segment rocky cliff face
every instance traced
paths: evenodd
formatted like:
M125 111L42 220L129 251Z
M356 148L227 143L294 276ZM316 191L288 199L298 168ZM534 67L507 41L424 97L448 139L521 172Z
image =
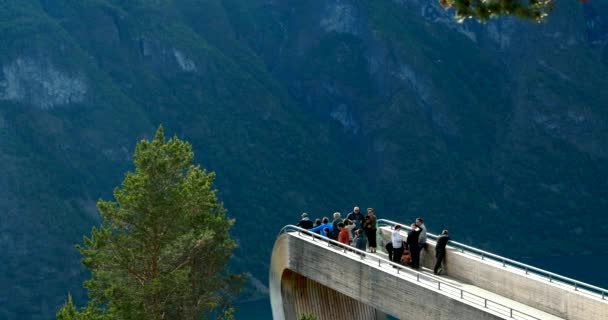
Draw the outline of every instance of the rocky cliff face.
M51 65L42 63L28 58L18 58L11 63L3 67L4 82L0 83L2 90L0 94L0 99L7 100L33 106L42 109L47 109L62 105L70 105L82 103L86 95L87 87L85 80L77 76L71 76L63 72L58 70Z
M408 221L422 214L434 233L447 226L457 239L511 256L605 250L608 200L607 93L606 5L595 0L584 6L563 1L545 25L529 24L507 18L481 25L471 20L459 25L433 1L411 0L388 1L328 0L303 1L219 0L128 1L33 0L0 4L0 141L0 218L0 259L7 262L0 265L0 319L49 319L68 291L81 295L80 282L84 276L74 247L98 220L94 200L108 197L130 167L131 152L138 139L151 135L158 124L193 143L199 163L217 172L220 195L237 222L234 233L243 249L235 254L235 268L252 272L254 287L264 282L271 244L281 225L295 222L302 210L319 217L356 205L373 206L382 217Z

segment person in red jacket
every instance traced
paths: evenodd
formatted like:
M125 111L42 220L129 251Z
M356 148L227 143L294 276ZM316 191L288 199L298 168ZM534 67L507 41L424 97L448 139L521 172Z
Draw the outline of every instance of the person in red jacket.
M343 222L339 222L341 223L338 223L338 229L340 230L338 236L338 241L346 245L350 245L350 238L349 231L345 226Z

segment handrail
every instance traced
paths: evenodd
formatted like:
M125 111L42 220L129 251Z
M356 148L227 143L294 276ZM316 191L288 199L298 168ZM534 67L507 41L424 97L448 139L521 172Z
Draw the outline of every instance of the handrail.
M443 292L447 295L456 296L443 288L449 287L458 291L457 297L461 299L485 308L494 312L500 313L516 320L515 316L519 314L524 316L524 320L530 319L541 320L541 319L528 314L479 295L462 289L439 279L412 269L404 267L403 265L395 263L377 255L371 255L367 252L339 242L302 228L292 225L285 225L280 231L278 235L279 236L290 231L297 231L300 236L301 232L312 236L312 242L316 239L327 242L329 247L332 244L343 249L343 254L353 253L357 253L362 260L368 257L375 257L378 261L378 267L381 267L383 262L396 268L399 275L401 271L416 278L416 281L421 283L421 276L426 277L428 282L434 283L436 289ZM464 298L470 296L475 297L479 300L483 301L483 303L473 300ZM504 308L503 309L489 308L493 305ZM505 308L508 312L504 312Z
M451 240L450 241L448 247L453 247L457 249L460 249L461 253L474 253L480 256L483 261L486 258L502 263L503 267L511 266L525 271L526 276L530 273L546 278L550 282L554 282L558 281L565 284L570 285L577 291L583 289L593 294L597 294L603 300L608 301L608 290L554 273L504 257L479 249ZM412 230L409 226L385 219L378 219L378 225L383 224L393 226L397 224L401 225L405 229ZM439 236L427 232L427 237L436 240Z

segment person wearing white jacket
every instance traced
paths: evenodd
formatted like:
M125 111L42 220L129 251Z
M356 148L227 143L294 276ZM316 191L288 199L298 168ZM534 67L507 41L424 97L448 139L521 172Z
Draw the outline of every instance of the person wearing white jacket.
M397 224L394 228L391 238L393 252L392 257L392 261L396 263L400 263L403 252L404 251L403 238L400 232L401 232L401 226Z

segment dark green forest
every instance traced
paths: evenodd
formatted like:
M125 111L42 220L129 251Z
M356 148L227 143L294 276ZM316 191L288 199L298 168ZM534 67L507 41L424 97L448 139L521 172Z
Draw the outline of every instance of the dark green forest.
M133 167L133 151L138 140L151 138L161 123L167 135L190 141L200 165L218 174L213 185L230 216L238 220L230 232L238 245L231 262L231 270L252 274L243 299L264 297L270 253L276 235L283 225L296 222L304 210L314 217L328 216L335 211L347 212L355 205L374 208L379 217L407 222L421 215L432 233L447 227L456 240L512 257L604 252L608 241L608 143L608 2L593 0L583 6L578 1L561 1L541 24L511 18L456 22L453 11L445 11L437 1L290 0L286 1L238 0L10 0L0 3L0 227L0 319L52 319L70 291L78 304L87 300L81 282L88 277L75 247L101 220L95 205L99 199L111 199L113 190Z

